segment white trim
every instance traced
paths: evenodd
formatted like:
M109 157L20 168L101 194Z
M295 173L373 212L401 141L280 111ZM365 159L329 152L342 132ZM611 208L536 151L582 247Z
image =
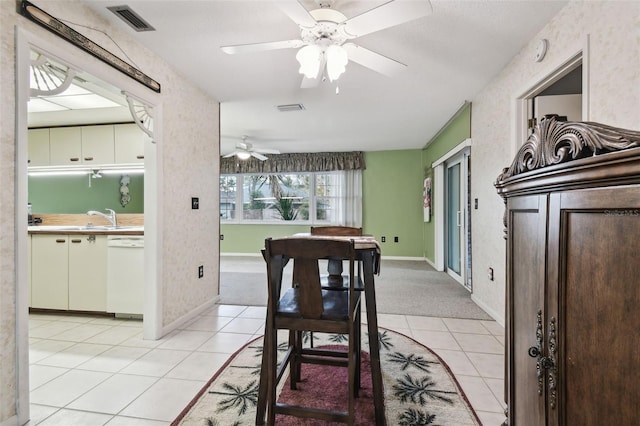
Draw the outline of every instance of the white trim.
M15 272L16 298L15 302L16 318L15 332L16 344L16 424L23 425L29 420L30 414L29 408L30 402L29 377L29 316L28 309L30 304L28 300L28 243L27 222L28 182L27 176L28 152L28 126L27 100L29 95L29 81L30 47L22 30L16 29L15 38L16 62L15 66L16 74L15 112L16 116L15 141L15 221Z
M581 48L567 56L562 62L551 64L544 71L541 77L537 77L520 88L513 97L511 116L512 116L512 142L510 145L511 152L509 157L514 157L519 147L520 143L527 140L528 136L527 122L528 118L528 106L527 102L537 94L563 77L570 71L582 63L582 121L589 121L589 55L590 37L587 35Z
M396 260L417 261L424 261L427 260L423 257L400 256L381 256L381 260Z
M16 113L15 150L16 154L15 177L15 203L16 297L16 370L17 424L26 424L29 418L28 332L27 272L27 231L26 215L28 192L27 176L28 140L27 130L28 126L27 103L29 96L29 77L30 52L32 48L80 71L84 71L133 94L155 109L156 114L155 139L161 141L161 96L152 92L135 81L114 70L106 64L79 49L69 48L68 44L41 37L23 28L15 27L16 75L16 88L15 109ZM147 198L145 190L146 207L145 216L145 273L153 269L156 274L148 274L145 279L145 291L152 287L157 307L162 307L162 274L161 221L162 211L158 208L162 199L160 191L156 191L155 197ZM149 309L145 308L143 326L153 330L149 334L145 328L145 337L151 335L158 339L161 335L162 309ZM159 176L158 170L161 170L161 154L155 162L145 162L146 171L145 186L149 180L149 176ZM155 182L155 188L160 188L159 182Z
M444 163L440 163L439 165L433 168L434 176L434 182L433 199L435 240L434 267L437 271L444 271L444 244L445 238L444 219L445 215L444 198Z
M444 243L445 239L444 218L445 211L444 204L444 163L449 159L453 157L472 145L472 138L467 138L450 150L440 158L433 162L431 166L434 174L434 188L433 193L435 241L434 240L435 248L434 261L432 266L438 271L445 271L444 260Z
M472 145L472 138L467 138L459 144L453 148L437 160L432 163L431 167L434 168L438 166L459 153L468 147Z
M204 303L198 307L189 311L187 314L177 319L171 323L167 325L162 328L162 335L166 335L171 332L175 330L188 323L217 304L221 296L217 295L211 300Z
M474 294L471 294L471 300L490 316L499 324L503 327L505 327L505 322L504 313L500 314L494 310L481 300L475 297Z

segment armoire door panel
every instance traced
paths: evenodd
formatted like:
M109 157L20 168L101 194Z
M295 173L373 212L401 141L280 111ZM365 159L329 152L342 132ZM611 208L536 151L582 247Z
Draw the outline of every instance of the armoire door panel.
M560 258L560 303L563 308L560 328L562 332L558 355L561 360L558 387L564 396L560 424L605 424L628 425L637 423L637 401L640 394L640 316L637 311L640 304L640 272L638 259L640 254L640 192L626 188L617 191L610 189L606 192L596 190L583 192L584 198L577 192L563 199L561 218L564 245Z
M539 335L537 334L538 320L543 321L544 298L545 250L546 201L544 196L514 198L510 208L510 232L509 237L512 255L509 262L512 286L508 290L511 302L509 308L511 321L508 328L513 342L512 353L508 355L510 360L510 376L512 383L512 393L509 397L514 403L509 405L515 409L510 414L516 425L544 425L544 387L537 374L537 358L530 356L529 349L533 346L537 346Z

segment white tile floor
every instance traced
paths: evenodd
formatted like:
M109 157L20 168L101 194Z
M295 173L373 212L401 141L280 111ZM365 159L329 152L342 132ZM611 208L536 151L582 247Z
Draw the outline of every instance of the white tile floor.
M157 341L142 341L142 321L86 316L39 314L30 314L30 357L31 425L91 426L96 425L123 426L153 426L168 425L231 354L262 332L266 308L224 305L217 305L184 327ZM503 365L504 329L493 321L485 321L384 314L378 314L379 325L408 335L429 347L442 357L452 370L484 425L497 426L503 422Z

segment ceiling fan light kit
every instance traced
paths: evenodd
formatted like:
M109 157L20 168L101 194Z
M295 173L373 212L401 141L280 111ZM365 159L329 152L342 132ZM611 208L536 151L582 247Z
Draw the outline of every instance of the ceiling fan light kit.
M414 20L430 14L432 10L429 0L392 0L354 17L349 19L339 11L329 8L334 1L316 0L321 8L309 11L298 1L279 2L278 7L300 27L301 40L289 40L277 42L259 43L221 47L223 52L231 54L288 48L300 48L295 57L300 64L299 73L304 75L301 87L306 88L314 87L324 80L324 68L331 82L335 81L345 72L347 63L352 61L387 76L392 76L406 68L406 65L353 43L345 43L355 38Z

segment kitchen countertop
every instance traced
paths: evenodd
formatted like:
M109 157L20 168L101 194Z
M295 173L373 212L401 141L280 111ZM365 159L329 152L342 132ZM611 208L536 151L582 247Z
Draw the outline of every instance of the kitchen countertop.
M49 225L43 225L39 226L28 226L28 234L67 234L72 235L77 234L88 235L144 235L144 226L119 226L115 227L107 226L86 226L64 225L57 225L53 226Z

